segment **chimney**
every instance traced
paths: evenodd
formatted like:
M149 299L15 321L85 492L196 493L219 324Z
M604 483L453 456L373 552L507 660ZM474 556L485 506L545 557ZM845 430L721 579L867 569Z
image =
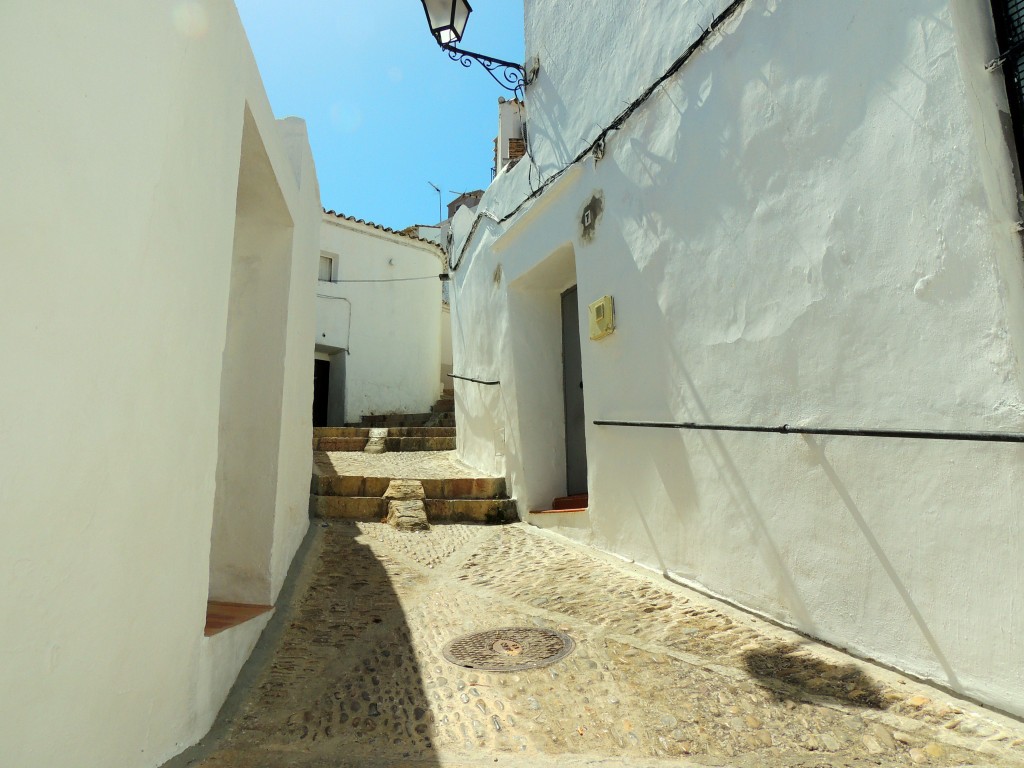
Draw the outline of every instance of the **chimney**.
M499 129L495 149L495 171L513 167L526 153L526 146L524 133L525 105L517 99L507 100L499 96Z

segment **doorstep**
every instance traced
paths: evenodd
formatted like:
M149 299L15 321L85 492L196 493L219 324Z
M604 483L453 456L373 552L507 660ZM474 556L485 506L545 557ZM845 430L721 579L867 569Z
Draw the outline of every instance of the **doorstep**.
M583 513L587 511L589 503L588 494L578 494L570 496L560 497L553 500L551 509L533 510L529 514L545 514L543 515L558 514Z

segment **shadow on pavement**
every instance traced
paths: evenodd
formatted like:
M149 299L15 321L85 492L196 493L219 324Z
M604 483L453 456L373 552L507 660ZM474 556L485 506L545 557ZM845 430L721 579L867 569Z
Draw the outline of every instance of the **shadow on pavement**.
M772 647L749 651L743 653L743 661L750 674L765 683L778 700L803 701L808 695L832 698L846 705L879 710L889 708L880 688L873 680L854 665L838 665L800 655L801 647L791 644L780 644Z
M279 627L269 627L219 718L204 747L195 748L168 763L165 768L200 766L204 768L266 768L408 764L423 768L439 765L434 746L432 717L408 629L394 585L397 581L417 578L392 562L382 562L367 546L355 540L360 532L355 523L313 521L315 539L295 581L294 597L278 611Z

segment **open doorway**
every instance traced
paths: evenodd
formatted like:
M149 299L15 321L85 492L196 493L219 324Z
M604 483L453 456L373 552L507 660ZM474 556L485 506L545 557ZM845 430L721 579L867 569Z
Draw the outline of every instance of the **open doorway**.
M530 511L548 511L554 508L574 510L586 506L587 479L586 422L584 407L579 308L576 287L575 250L568 242L509 284L509 307L518 427L518 450L509 457L509 470L514 475L521 472L522 484L516 492L522 504Z
M314 374L313 387L314 393L312 411L312 423L314 427L323 427L328 426L329 400L331 368L331 362L327 360L315 359L314 364Z

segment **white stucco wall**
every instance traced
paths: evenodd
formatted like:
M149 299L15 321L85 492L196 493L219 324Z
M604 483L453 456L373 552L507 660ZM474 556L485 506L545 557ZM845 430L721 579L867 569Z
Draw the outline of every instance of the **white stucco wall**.
M330 213L322 214L320 249L338 256L338 283L318 282L317 314L318 318L317 344L334 349L346 349L345 420L355 423L362 415L396 413L420 413L429 411L439 395L441 304L441 283L437 276L442 271L441 250L436 245Z
M526 2L527 57L540 57L540 77L526 91L532 159L499 176L480 205L483 217L454 276L453 337L456 372L502 382L498 388L457 382L460 455L474 465L506 472L522 511L545 506L565 489L557 296L575 282L579 284L591 508L561 531L703 587L807 632L1018 714L1024 714L1024 632L1021 516L1024 448L1012 445L649 430L593 426L594 419L1014 432L1024 429L1020 372L1022 280L1011 159L1000 124L1005 103L1002 81L982 69L993 53L991 20L984 2L921 0L899 4L801 0L752 0L608 140L603 160L591 156L566 171L533 202L521 205L534 187L573 158L674 60L725 3L649 2L641 15L625 0L611 0L598 19L582 1ZM599 343L586 339L585 306L605 293L615 296L618 330ZM604 202L592 239L581 236L582 209L597 194ZM455 217L456 262L475 217Z
M451 314L449 305L443 304L441 308L440 337L440 378L442 389L452 389L452 380L448 374L453 373L453 359L451 329Z
M318 280L316 310L316 346L326 354L349 348L352 310L351 301L340 293L337 286L325 281ZM340 260L337 254L330 255Z
M310 256L319 252L319 231L322 212L317 174L305 123L301 118L290 117L277 121L277 132L281 140L281 152L294 179L296 195L289 206L293 221L287 326L284 337L285 352L282 388L282 417L278 448L278 478L270 572L270 596L276 601L295 555L308 529L308 497L311 460L312 426L311 422L313 362L309 355L309 339L316 325L315 291L317 282L316 262Z
M419 238L425 240L435 243L443 247L446 240L448 229L448 220L437 225L417 225L406 231Z
M272 601L307 523L304 512L309 479L314 260L301 252L318 246L319 204L314 167L300 121L275 122L234 6L227 0L166 4L133 0L105 0L86 4L9 3L0 8L0 70L18 75L0 80L0 99L10 107L1 122L0 249L5 255L0 291L0 436L0 691L0 763L21 768L122 768L159 765L206 732L266 619L204 640L220 440L225 426L222 389L230 306L243 129L248 109L267 157L252 186L280 196L285 214L279 257L287 260L277 282L286 286L273 350L284 357L248 371L254 381L277 370L273 509L258 511L268 523L265 597Z

